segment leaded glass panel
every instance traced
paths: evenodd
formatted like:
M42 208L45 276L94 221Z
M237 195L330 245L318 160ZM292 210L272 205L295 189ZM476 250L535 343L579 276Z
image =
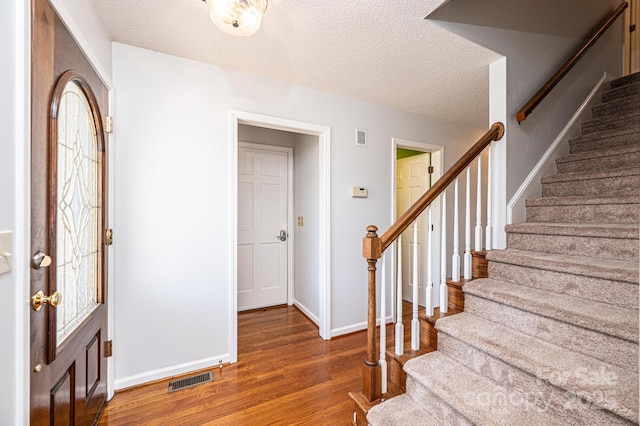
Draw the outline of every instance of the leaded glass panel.
M98 305L98 272L99 216L100 212L99 195L99 160L98 156L96 128L89 102L81 87L73 81L66 84L59 103L57 153L58 157L57 168L57 288L63 295L62 302L57 308L57 341L59 345Z

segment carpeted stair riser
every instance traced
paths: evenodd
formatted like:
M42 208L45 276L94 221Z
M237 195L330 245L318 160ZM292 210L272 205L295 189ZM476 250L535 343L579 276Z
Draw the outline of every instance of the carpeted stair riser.
M581 392L585 400L628 420L638 421L638 374L567 349L540 340L511 329L465 313L439 319L436 326L438 333L438 351L445 355L452 356L461 363L477 371L481 371L494 381L502 377L517 377L523 375L539 379L535 390L548 397L546 401L560 401L569 394ZM453 338L455 349L449 349L453 344L449 337Z
M640 163L640 144L627 147L620 147L577 154L559 157L556 160L556 165L557 173L562 173L585 172L595 170L602 170L618 168L630 168L635 166Z
M488 265L489 276L498 279L512 282L531 287L601 302L623 307L638 309L639 285L623 281L574 274L500 262L490 261Z
M585 135L577 136L569 139L570 153L574 154L576 153L620 146L628 146L640 143L640 126L632 126L624 128L592 133Z
M637 82L619 87L617 87L603 92L602 97L602 103L606 103L614 100L637 95L640 94L640 82Z
M536 406L530 410L537 410L557 416L558 421L553 423L558 425L571 424L600 425L626 425L631 424L628 420L606 409L602 409L592 401L585 403L573 393L552 384L541 378L517 368L510 364L440 330L439 334L438 351L455 359L460 363L500 385L507 388L516 390L526 395L529 406ZM535 422L533 424L548 425L545 423Z
M438 420L441 424L445 424L455 426L470 426L474 424L451 406L444 401L435 393L408 374L406 384L407 394L411 395L412 399L434 418Z
M465 293L465 312L502 325L532 336L547 342L555 344L632 371L638 372L638 345L625 339L598 332L556 319L546 317L492 300Z
M637 194L640 187L640 168L628 168L624 169L620 169L589 173L567 173L542 177L542 197L591 196L602 196L625 195Z
M637 95L619 99L593 106L591 109L592 115L592 119L595 119L626 112L640 110L640 95Z
M424 426L436 426L441 422L431 416L425 411L411 398L409 394L403 394L390 399L386 403L385 409L381 409L374 407L367 413L367 418L371 424L378 426L394 426L401 425Z
M640 219L640 204L638 196L625 196L621 197L606 197L601 198L591 197L566 197L558 198L550 197L526 200L526 222L556 222L565 223L573 221L583 223L596 223L600 222L613 223L625 223L630 224L637 223Z
M526 404L524 400L525 396L522 392L505 388L461 363L438 350L426 355L418 362L411 360L405 366L408 374L407 389L415 401L422 405L438 410L435 406L439 398L446 407L434 416L446 424L450 424L449 418L455 419L456 424L465 419L473 424L479 425L512 424L542 424L549 425L560 424L559 419L534 405Z
M597 257L609 259L615 259L632 260L638 258L638 238L609 238L605 237L597 238L586 236L573 236L567 235L545 234L517 233L508 231L507 236L507 246L514 249L527 250L533 249L548 253L583 255L589 257Z
M627 111L598 118L582 122L581 125L582 133L586 134L598 132L606 130L610 130L627 127L640 124L640 114L635 110L633 111Z

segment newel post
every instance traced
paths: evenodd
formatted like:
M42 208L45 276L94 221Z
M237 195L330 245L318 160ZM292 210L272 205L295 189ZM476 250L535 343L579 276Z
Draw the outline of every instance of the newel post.
M378 228L372 225L367 228L367 234L363 241L363 257L367 259L368 267L368 315L367 338L367 356L363 366L363 395L370 401L378 400L381 396L380 367L377 361L378 352L376 338L376 263L382 256L382 243L376 232Z

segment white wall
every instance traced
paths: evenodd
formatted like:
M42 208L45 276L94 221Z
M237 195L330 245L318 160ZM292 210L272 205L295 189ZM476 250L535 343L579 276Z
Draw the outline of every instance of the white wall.
M19 1L5 1L0 3L0 58L0 94L0 171L0 231L15 231L15 219L16 201L15 192L16 178L15 155L18 112L15 108L17 78L16 74L18 30L16 26L16 11ZM19 395L18 378L16 373L19 368L18 352L19 340L17 332L17 293L22 286L17 282L15 273L0 274L0 337L2 341L0 348L0 384L0 425L18 424L17 415L17 399Z
M318 324L320 312L319 301L319 272L318 268L319 248L319 217L318 213L319 199L319 138L316 136L295 134L294 161L294 224L295 247L294 258L294 289L295 305ZM297 216L303 216L303 227L297 224Z
M366 316L366 264L361 255L361 240L369 223L384 229L390 225L390 146L392 137L420 140L436 140L447 147L446 166L450 165L483 131L397 111L383 107L188 60L115 43L113 48L117 130L116 167L116 270L116 375L119 386L131 384L189 367L215 362L229 352L227 330L230 314L226 307L230 277L228 248L229 242L229 145L229 109L242 110L331 127L331 239L332 335L364 327ZM354 146L355 127L369 129L369 147L364 149ZM353 185L367 186L369 199L351 199L346 189Z
M482 2L470 0L459 0L445 4L428 18L445 28L506 56L506 71L503 65L493 67L492 71L502 76L504 86L498 83L495 75L491 77L493 87L502 86L498 89L506 95L506 112L504 103L492 102L497 111L492 115L497 116L506 114L506 145L502 160L506 170L503 198L508 202L530 171L605 71L617 77L622 71L623 17L619 18L609 30L569 73L553 91L521 125L516 124L515 114L581 43L599 21L619 4L619 0L542 0L534 2L515 2L508 0L489 0Z

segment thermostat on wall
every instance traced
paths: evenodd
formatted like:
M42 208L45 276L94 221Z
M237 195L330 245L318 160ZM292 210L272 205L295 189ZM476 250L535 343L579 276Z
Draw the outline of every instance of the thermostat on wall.
M368 192L367 188L354 186L350 188L350 195L355 198L367 198L368 194Z

